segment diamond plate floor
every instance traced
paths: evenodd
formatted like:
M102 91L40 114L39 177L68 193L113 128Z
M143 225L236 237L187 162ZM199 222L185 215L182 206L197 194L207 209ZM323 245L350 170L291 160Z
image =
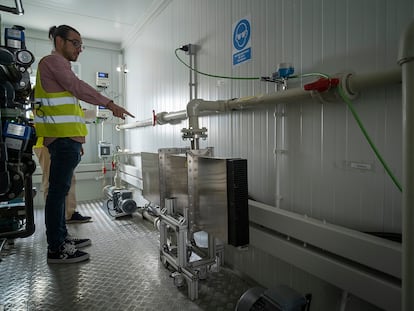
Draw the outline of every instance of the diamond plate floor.
M222 267L219 272L209 273L207 279L199 282L199 299L192 301L188 299L186 287L177 288L170 276L171 272L166 269L159 260L159 233L149 221L143 220L139 214L134 214L132 218L114 219L106 214L101 201L79 203L78 210L81 214L93 216L93 222L82 224L68 224L69 232L76 237L88 237L92 239L92 245L83 249L92 255L89 261L82 263L59 265L47 265L46 260L46 243L43 208L35 208L36 232L30 237L15 240L15 244L4 248L1 253L0 270L0 311L16 311L25 310L32 311L63 310L181 310L234 310L239 298L250 286L237 275L228 269Z

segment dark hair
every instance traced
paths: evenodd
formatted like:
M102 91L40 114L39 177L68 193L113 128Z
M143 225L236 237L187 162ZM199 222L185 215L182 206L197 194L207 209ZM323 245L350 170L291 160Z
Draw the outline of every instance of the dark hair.
M62 25L58 26L54 26L50 27L49 32L49 40L50 38L53 42L55 47L56 45L56 37L58 36L64 39L67 39L68 33L71 31L75 32L80 35L80 34L77 30L70 26L66 25Z

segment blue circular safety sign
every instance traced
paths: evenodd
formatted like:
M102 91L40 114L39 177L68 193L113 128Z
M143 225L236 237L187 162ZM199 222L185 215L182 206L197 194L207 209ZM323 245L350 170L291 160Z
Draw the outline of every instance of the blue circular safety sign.
M249 41L250 37L250 24L248 20L244 19L243 19L238 22L238 23L234 29L233 38L233 43L234 47L238 50L243 50L241 49L245 48Z

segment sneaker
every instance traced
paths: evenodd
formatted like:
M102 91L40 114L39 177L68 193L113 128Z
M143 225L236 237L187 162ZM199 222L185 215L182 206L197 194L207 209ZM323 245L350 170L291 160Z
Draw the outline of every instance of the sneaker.
M68 234L65 240L66 243L69 243L75 246L76 249L84 247L91 245L91 239L84 239L72 237L72 236Z
M76 249L74 245L70 243L63 243L62 245L57 252L52 252L48 251L47 258L47 263L75 263L87 260L90 258L89 254L85 252Z
M71 217L71 218L66 220L66 223L83 223L91 221L92 217L88 216L83 216L78 212L74 212Z

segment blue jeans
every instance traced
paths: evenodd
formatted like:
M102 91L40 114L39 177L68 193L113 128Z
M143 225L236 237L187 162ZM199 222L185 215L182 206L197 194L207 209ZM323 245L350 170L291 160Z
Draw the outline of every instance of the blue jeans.
M74 170L80 161L81 157L81 143L75 141L69 138L58 138L47 146L50 154L50 163L49 186L45 207L45 218L46 232L48 247L49 251L57 251L64 242L67 236L67 232L65 216L65 198L69 191Z

